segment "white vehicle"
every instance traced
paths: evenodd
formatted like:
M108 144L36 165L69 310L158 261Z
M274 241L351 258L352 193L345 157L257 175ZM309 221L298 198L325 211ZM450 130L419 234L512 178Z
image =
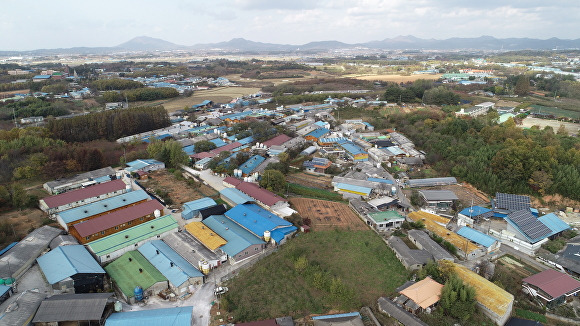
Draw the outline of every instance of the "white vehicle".
M214 291L214 295L216 296L224 294L228 291L228 288L226 287L217 287Z

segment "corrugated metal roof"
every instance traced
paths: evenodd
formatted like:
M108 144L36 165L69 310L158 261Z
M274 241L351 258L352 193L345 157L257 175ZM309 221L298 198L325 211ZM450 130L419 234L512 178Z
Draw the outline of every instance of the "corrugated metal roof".
M386 150L387 150L391 153L396 156L405 154L406 153L397 146L391 146L386 148Z
M339 189L339 191L343 191L360 194L364 194L364 195L368 196L372 190L372 188L347 184L343 183L337 183L335 187Z
M169 214L138 225L111 235L91 242L87 245L94 254L98 256L102 256L134 244L140 241L151 238L168 231L178 228L178 222Z
M238 205L227 211L225 215L229 218L242 226L259 237L263 236L264 231L274 231L276 228L293 226L291 225L293 224L262 208L255 204L245 204L243 205Z
M367 152L363 150L363 149L356 145L355 144L346 142L347 143L341 143L340 145L344 150L348 152L352 155L367 154Z
M163 211L164 207L156 200L152 200L115 211L108 214L99 216L95 218L73 225L81 237L85 237L134 220L141 217L154 213L155 210Z
M180 286L191 278L199 277L203 277L203 274L161 240L154 240L146 243L137 250L176 287Z
M128 168L124 169L130 172L142 169L147 167L151 165L159 165L163 164L164 166L164 163L153 159L141 159L137 160L126 163L127 166L128 164Z
M151 198L145 191L140 189L140 190L133 191L85 205L67 210L63 211L58 214L65 223L71 223L75 221L112 210L143 200L147 200Z
M428 277L406 288L398 293L402 294L406 296L422 308L425 309L433 305L438 302L441 294L442 288L445 286L433 280L429 277Z
M215 250L228 242L208 227L202 222L193 222L186 225L185 228L189 233L202 242L204 246L205 246L211 250Z
M552 269L549 269L523 279L522 282L531 284L541 289L553 298L557 298L568 293L580 289L580 282L568 275Z
M267 159L259 155L254 155L240 166L239 168L241 169L243 174L249 174L255 169L263 162Z
M220 248L228 255L233 257L247 248L252 245L259 244L265 244L265 242L223 215L215 215L209 217L202 222L228 242Z
M402 216L396 211L386 211L382 212L376 212L368 213L368 216L373 219L376 223L384 222L394 220L404 220L406 219Z
M0 297L1 297L5 294L13 288L11 286L1 285L0 286Z
M420 190L419 193L422 194L425 199L429 201L447 201L458 200L458 198L453 191L447 190Z
M79 274L104 274L105 272L95 260L84 246L80 245L69 245L58 247L36 259L49 284L54 284L74 275Z
M144 291L146 290L158 282L168 281L139 251L129 251L106 266L105 269L108 274L115 282L124 294L129 298L134 296L134 290L137 286L141 286Z
M314 130L304 136L309 136L317 138L317 139L329 133L330 131L329 129L323 128L319 128L315 130Z
M184 217L184 219L189 219L193 218L193 213L202 209L216 205L216 201L211 198L207 197L184 203L183 206L182 217Z
M95 197L101 195L106 194L125 189L127 185L120 179L91 186L84 188L73 190L62 194L46 197L42 199L46 204L49 208L53 208L72 203L85 199Z
M253 136L250 136L243 138L237 141L239 142L239 143L243 145L247 145L253 142L254 140Z
M191 322L193 307L191 306L186 306L182 307L157 309L156 309L114 313L106 320L105 326L134 326L132 325L149 326L167 325L176 326L190 326Z
M87 293L85 294L67 294L55 295L41 302L40 306L32 321L34 323L47 323L56 322L79 321L99 321L103 316L108 299L114 294L112 293Z
M377 178L369 177L368 176L367 181L378 182L388 184L394 184L394 182L390 180L381 178Z
M286 134L282 134L264 142L263 144L267 147L275 146L279 146L292 139L292 138L286 135Z
M461 214L467 216L475 217L481 215L486 214L486 218L487 217L491 217L494 213L489 209L479 206L473 206L464 209L458 214Z
M240 191L240 190L233 188L225 188L220 191L220 194L227 198L231 201L236 205L243 204L254 201L254 199Z
M50 188L56 188L63 185L78 183L88 180L97 178L105 176L114 175L116 171L110 167L107 167L99 169L79 174L75 176L68 178L52 181L44 183Z
M271 232L271 237L276 243L280 244L285 237L285 236L293 233L297 231L298 229L297 227L293 226L287 226L289 227L278 228L272 231Z
M441 185L448 185L457 184L457 179L454 177L441 177L439 178L414 179L408 180L407 184L408 183L410 187L425 187Z
M39 293L27 291L12 296L0 305L0 317L1 315L0 324L2 326L20 326L29 325L42 301L47 296L43 293ZM9 312L6 312L6 308L13 303L17 304L18 308Z
M233 151L234 149L239 147L243 145L238 142L234 142L212 150L211 149L210 153L216 155L224 151Z
M235 187L239 190L243 192L253 198L263 203L268 206L272 206L281 201L287 202L287 200L263 188L262 188L255 184L247 182L241 182Z
M490 236L479 231L466 226L465 226L457 231L457 235L458 234L466 238L487 248L491 247L498 240Z
M570 229L570 226L559 218L553 213L549 213L538 218L538 220L548 227L552 232L550 236L561 232L565 230Z

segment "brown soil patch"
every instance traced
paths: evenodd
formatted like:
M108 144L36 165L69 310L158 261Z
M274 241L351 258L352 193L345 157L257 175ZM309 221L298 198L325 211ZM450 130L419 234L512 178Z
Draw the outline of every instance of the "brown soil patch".
M179 180L172 174L165 170L159 170L151 173L148 180L142 180L141 184L154 193L157 188L167 192L172 200L174 206L180 206L184 203L205 197L216 195L216 191L204 185L199 183L195 186L191 186L185 180Z
M348 205L336 202L304 198L291 198L290 202L303 218L307 218L311 220L311 226L314 231L325 230L331 230L335 228L354 230L366 230L368 229L364 222L354 213Z
M542 198L543 203L537 198L531 196L531 207L544 207L546 206L562 209L566 207L572 207L574 211L578 211L580 208L580 201L576 201L562 196L558 194L554 195L547 195Z
M417 190L426 189L434 189L449 190L454 192L457 196L464 207L469 207L473 204L474 205L484 206L490 204L489 196L471 185L466 183L462 183L462 184L442 186L426 188L417 189Z
M287 175L287 181L293 183L299 184L307 187L323 189L332 189L331 182L332 178L328 176L322 175L315 175L302 172L300 173L295 173Z
M39 209L25 209L21 210L15 210L5 211L0 213L0 249L4 248L7 245L12 242L21 240L25 236L33 230L43 225L43 222L49 222L47 215ZM47 224L58 227L57 222L51 222Z

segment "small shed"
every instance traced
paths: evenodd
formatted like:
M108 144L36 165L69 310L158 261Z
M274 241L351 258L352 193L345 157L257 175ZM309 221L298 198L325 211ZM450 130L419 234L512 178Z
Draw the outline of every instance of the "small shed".
M200 210L217 205L217 203L211 198L206 197L196 200L184 203L183 206L183 210L181 214L183 219L188 220L193 218L197 216Z
M106 317L113 309L113 302L108 300L112 297L112 293L86 293L84 294L74 294L56 295L42 301L32 321L33 325L38 326L67 325L102 325Z

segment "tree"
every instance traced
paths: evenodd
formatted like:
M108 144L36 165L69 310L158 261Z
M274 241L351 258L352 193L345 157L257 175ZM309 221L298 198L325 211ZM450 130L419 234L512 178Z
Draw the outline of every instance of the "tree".
M568 136L568 132L566 128L563 124L561 124L558 129L557 131L557 135L566 136Z
M519 75L515 85L514 92L515 94L520 96L524 96L528 94L530 90L530 84L529 79L528 77L524 75Z
M440 305L442 308L445 315L451 316L465 322L470 319L474 312L476 303L475 298L475 289L468 285L464 284L462 280L454 274L451 275L445 284L442 290L440 300Z
M260 184L261 187L265 188L270 191L274 192L279 193L283 192L286 186L286 181L283 173L279 171L275 170L265 170L261 177Z
M205 140L201 140L203 141L199 141L194 144L194 148L196 153L208 152L217 147L215 143Z
M22 209L23 208L27 205L28 201L28 197L25 190L24 189L21 185L17 184L13 184L11 188L11 196L12 206L16 208Z

